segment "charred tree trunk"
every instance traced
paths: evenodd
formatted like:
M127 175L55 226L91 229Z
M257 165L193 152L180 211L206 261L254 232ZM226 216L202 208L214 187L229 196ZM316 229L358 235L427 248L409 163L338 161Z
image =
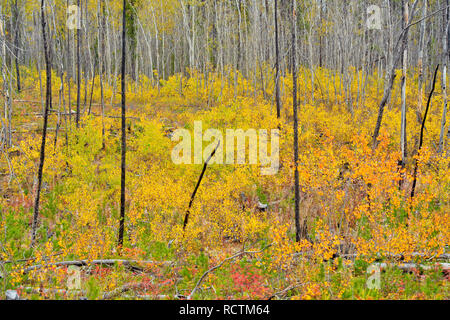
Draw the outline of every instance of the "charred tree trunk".
M81 87L80 56L80 30L79 21L77 21L77 25L76 38L77 38L76 45L76 54L77 76L77 94L76 119L76 127L79 128L80 114ZM77 0L77 1L78 10L82 10L80 8L80 0ZM81 19L81 12L77 17L77 19Z
M19 18L19 14L17 2L19 0L15 0L14 5L12 9L13 16L14 34L14 56L15 60L16 78L17 92L20 92L21 90L20 70L19 69L19 21L18 23Z
M424 53L425 39L426 25L426 21L425 16L426 18L427 12L428 0L424 0L423 8L422 21L420 29L419 49L418 58L418 73L419 71L418 80L418 99L417 118L420 124L421 118L423 103L423 93L424 63Z
M298 140L298 116L297 93L297 75L296 52L296 44L297 40L296 27L296 0L292 0L292 66L293 88L293 102L294 132L294 151L295 179L294 183L295 201L295 216L296 238L297 243L306 236L306 224L304 220L302 229L300 221L300 199L299 176L298 163L299 159Z
M125 217L125 188L126 166L126 92L125 82L126 48L126 0L123 0L122 30L122 54L121 77L121 86L122 94L121 109L122 113L121 120L121 131L122 135L121 140L121 170L120 213L119 229L118 244L119 248L123 246L124 229Z
M46 67L46 94L44 116L42 139L41 145L39 166L38 171L38 178L35 201L34 206L34 211L32 225L32 235L31 244L32 248L35 244L36 238L36 231L38 222L39 210L40 195L42 183L43 170L45 158L45 150L49 110L50 110L52 105L51 88L51 65L49 48L50 48L47 37L45 14L45 10L44 8L45 4L45 0L41 0L41 5L40 9L41 13L41 21L43 41L44 54Z
M428 100L424 116L422 121L419 140L418 154L419 156L423 145L423 140L424 134L425 124L429 110L431 101L435 88L435 87L439 66L438 64L435 71L431 89ZM416 158L414 170L413 175L413 180L411 192L410 197L411 201L412 201L415 195L415 191L417 182L418 166L419 162L418 158Z

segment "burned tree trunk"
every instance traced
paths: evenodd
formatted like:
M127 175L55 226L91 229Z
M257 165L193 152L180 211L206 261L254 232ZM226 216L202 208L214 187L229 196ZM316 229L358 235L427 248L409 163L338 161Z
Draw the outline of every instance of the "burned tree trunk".
M422 121L420 133L418 152L419 156L423 145L423 138L424 134L425 124L429 110L431 101L435 88L435 87L439 66L438 64L435 71L431 89L428 100L424 116ZM412 188L410 196L411 201L414 198L417 181L418 167L419 162L418 158L416 158L414 170L413 175L413 179Z
M296 0L292 0L292 66L293 88L293 106L294 128L294 154L295 176L294 186L295 198L295 216L296 238L297 242L306 237L306 223L304 222L303 228L301 228L300 219L300 199L299 176L298 164L299 160L298 139L298 117L297 94L297 76L296 53L296 43L297 39L296 30Z
M407 158L407 146L406 123L406 80L407 76L408 46L408 31L406 31L403 39L402 46L403 51L402 56L402 68L401 91L401 135L400 139L401 159L401 167L404 168L406 164ZM402 11L403 15L402 24L404 31L407 27L409 22L409 5L408 0L402 0Z
M77 38L76 45L76 54L77 76L77 99L76 104L77 102L76 111L76 127L79 128L80 114L81 85L80 58L80 29L79 25L77 25L76 37ZM80 8L80 0L77 0L77 4L78 10L82 10ZM81 19L81 14L77 15L77 19ZM81 22L77 21L77 24Z
M280 91L280 87L279 83L280 77L280 72L279 67L280 69L279 47L278 23L278 0L275 0L274 5L274 12L275 34L275 43L276 61L276 65L275 86L275 96L277 112L277 118L279 119L281 116L281 110Z
M123 246L124 229L125 215L125 189L126 167L126 92L125 82L126 46L125 48L126 42L126 0L123 0L122 30L122 54L121 77L121 89L122 93L121 110L121 134L122 132L121 141L121 171L120 212L119 231L118 242L119 248Z
M40 195L42 183L44 160L45 162L45 150L49 110L50 110L52 105L51 88L51 65L49 48L50 48L47 37L45 14L44 5L45 7L45 0L41 0L41 21L43 41L44 56L45 60L46 68L46 97L45 102L44 117L42 138L40 154L40 158L38 172L38 178L35 201L34 206L34 211L32 225L32 233L31 244L32 248L35 244L36 238L36 231L38 222L39 210Z

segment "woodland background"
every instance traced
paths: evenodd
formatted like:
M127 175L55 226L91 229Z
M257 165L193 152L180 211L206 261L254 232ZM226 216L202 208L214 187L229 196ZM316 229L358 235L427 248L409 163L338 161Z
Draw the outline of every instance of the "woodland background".
M112 0L42 1L2 0L1 5L1 112L0 205L0 277L2 289L9 298L172 299L448 299L449 194L450 180L448 106L447 92L450 31L450 0L375 0L371 1L311 0ZM280 129L280 174L261 177L259 165L173 165L170 156L172 132L178 128L191 129L197 119L207 128ZM380 8L381 29L368 28L367 21L377 13L367 11L372 4ZM382 270L379 289L367 285L373 270ZM80 28L68 28L75 20Z

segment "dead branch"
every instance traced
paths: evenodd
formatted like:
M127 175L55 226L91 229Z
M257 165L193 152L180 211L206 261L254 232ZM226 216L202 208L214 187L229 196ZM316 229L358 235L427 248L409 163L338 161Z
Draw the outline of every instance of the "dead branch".
M305 283L299 283L291 285L284 289L275 293L267 299L270 300L271 300L275 298L278 298L279 296L287 294L290 291L296 289L300 287L302 287L308 284L309 282Z

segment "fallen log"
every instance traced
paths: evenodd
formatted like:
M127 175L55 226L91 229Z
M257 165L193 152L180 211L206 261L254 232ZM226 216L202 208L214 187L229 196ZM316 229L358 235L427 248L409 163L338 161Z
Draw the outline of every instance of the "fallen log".
M85 299L86 294L86 290L74 289L54 289L31 287L19 287L17 289L26 293L30 294L42 294L46 295L51 294L57 294L65 296L70 295L81 295L80 299ZM111 299L120 295L128 291L136 289L145 289L145 286L141 284L128 284L109 292L103 294L103 299ZM167 295L123 295L124 298L129 299L156 300L155 299L163 300L171 297ZM16 295L14 300L24 300L19 297L17 290L9 290L14 291Z
M38 294L59 294L63 295L72 294L80 294L85 295L86 291L79 289L51 289L45 288L25 287L19 287L18 289L27 293Z
M102 265L111 266L117 264L121 264L132 269L136 271L143 271L142 268L136 267L135 265L143 264L158 265L170 265L174 262L168 261L159 262L153 261L142 261L132 260L110 259L103 260L85 260L63 261L46 264L35 265L24 269L23 274L28 273L28 272L44 268L66 266L80 266L78 267L93 265Z
M423 258L428 261L435 260L450 260L450 254L442 254L438 256L430 256L424 253L414 252L410 254L398 254L384 253L378 258L385 258L399 260L405 260L405 257L419 258ZM338 258L351 259L355 259L359 257L363 258L368 256L361 255L357 253L349 254L345 254L335 253L332 259ZM295 257L300 257L309 256L313 254L312 250L305 252L300 252L292 254Z
M419 270L432 270L436 268L436 266L440 266L443 270L445 272L450 272L450 263L437 263L433 265L427 265L411 263L396 264L384 263L374 263L373 265L377 266L381 269L385 269L389 267L392 267L397 268L405 272L413 272Z

